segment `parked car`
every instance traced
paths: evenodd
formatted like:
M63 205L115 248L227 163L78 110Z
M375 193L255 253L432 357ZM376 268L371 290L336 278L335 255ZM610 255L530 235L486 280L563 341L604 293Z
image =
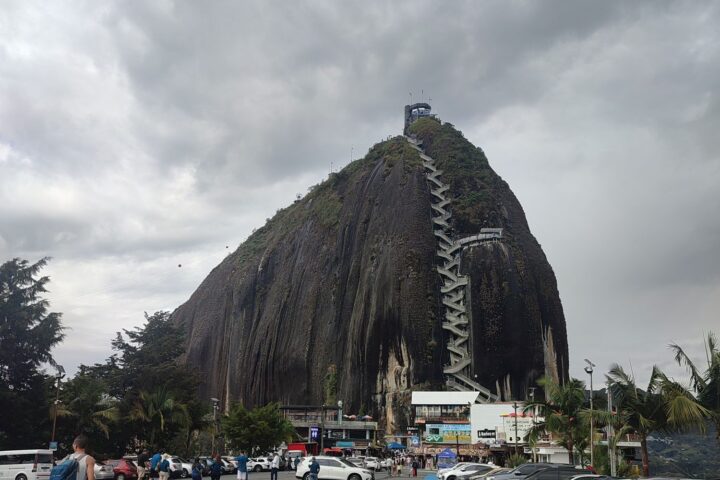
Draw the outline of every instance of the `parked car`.
M497 474L509 472L512 469L508 468L498 467L494 467L493 469L487 472L474 474L469 477L469 480L485 480L490 477Z
M382 460L382 466L386 469L391 469L394 463L393 458L389 457Z
M363 459L356 457L347 457L346 460L351 463L357 467L361 468L365 468L365 464L363 460Z
M581 474L576 476L575 476L570 480L612 480L612 477L604 475L592 474Z
M247 467L248 471L260 472L261 471L269 471L271 463L267 458L261 457L257 457L255 458L249 458L248 460Z
M228 456L222 456L221 458L226 461L231 463L237 470L237 462L236 457Z
M235 465L231 462L223 458L221 458L222 466L222 470L223 474L231 474L236 473L237 469Z
M437 469L437 474L438 478L444 473L445 473L451 470L456 469L462 466L467 465L470 463L468 462L460 462L450 467L442 468Z
M326 480L326 479L337 480L374 480L374 476L373 472L367 469L357 467L352 463L342 458L327 456L314 456L320 467L319 479ZM309 470L310 462L312 457L304 459L298 466L295 477L304 480L309 480Z
M136 465L129 459L121 458L123 459L109 460L105 460L105 464L112 467L115 480L134 480L138 478L138 473Z
M363 466L366 468L372 470L378 471L382 469L382 465L380 461L377 457L366 457L364 460L365 465Z
M526 480L569 480L583 473L581 470L571 465L562 465L558 464L536 472L525 477Z
M181 457L172 457L172 461L180 464L180 478L189 478L192 473L193 462L187 460ZM172 468L172 463L171 466Z
M528 476L536 472L558 464L544 463L525 463L507 472L486 477L489 480L523 480Z
M488 473L496 469L497 466L477 463L465 463L437 476L439 480L464 480L468 479L472 476L475 476L481 474Z
M0 451L0 478L10 480L45 480L49 479L51 469L53 465L53 458L54 450L49 450L32 449L30 450L14 450Z
M115 480L115 474L113 470L113 466L100 461L96 461L94 468L95 480Z

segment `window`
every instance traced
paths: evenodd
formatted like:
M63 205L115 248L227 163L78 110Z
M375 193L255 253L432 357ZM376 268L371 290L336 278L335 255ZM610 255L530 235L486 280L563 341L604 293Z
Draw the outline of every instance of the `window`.
M557 480L558 478L558 474L556 469L549 469L547 470L538 472L533 478L537 480Z
M42 453L38 453L37 456L37 463L52 464L53 462L53 458L52 454Z
M329 459L316 459L319 465L322 467L322 466L339 468L342 465L337 460Z

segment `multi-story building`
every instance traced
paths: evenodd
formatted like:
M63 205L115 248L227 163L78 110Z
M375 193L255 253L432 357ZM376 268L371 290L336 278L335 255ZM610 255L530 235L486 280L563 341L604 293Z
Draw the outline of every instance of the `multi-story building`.
M300 438L310 443L316 443L319 449L335 447L359 453L367 453L368 448L374 447L377 437L378 423L368 416L358 418L356 415L343 415L341 402L338 406L329 406L295 405L281 406L280 409L286 419L290 421L295 428Z

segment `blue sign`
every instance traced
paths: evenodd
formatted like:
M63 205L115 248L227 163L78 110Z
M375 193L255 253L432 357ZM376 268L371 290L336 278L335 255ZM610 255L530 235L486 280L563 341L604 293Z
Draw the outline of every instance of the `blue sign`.
M319 427L310 427L310 436L309 441L311 442L315 441L316 442L319 440L320 436L320 431Z
M49 442L49 449L52 450L57 450L58 448L58 442L56 441L51 441L53 442Z
M417 447L420 445L420 440L418 436L415 436L411 437L411 442L412 446Z

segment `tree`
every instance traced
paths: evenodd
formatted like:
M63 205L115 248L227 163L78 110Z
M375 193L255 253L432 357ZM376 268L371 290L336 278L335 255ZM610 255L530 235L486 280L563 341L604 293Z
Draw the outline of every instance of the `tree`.
M43 298L49 278L45 276L38 277L39 272L47 263L48 259L44 258L33 264L25 260L15 258L0 265L0 448L18 445L38 445L47 438L44 430L48 422L40 425L37 420L46 418L48 379L39 369L43 363L54 365L51 349L64 339L60 313L49 312L49 302Z
M643 472L643 476L649 476L649 458L647 446L647 437L654 431L682 431L696 428L704 432L706 418L708 413L683 386L665 376L657 367L653 368L646 390L639 389L633 376L625 372L621 366L613 365L607 376L610 390L618 408L619 422L630 427L640 438Z
M679 345L671 343L670 348L675 352L675 359L679 365L687 367L690 374L691 386L696 393L699 401L703 406L709 410L713 422L715 426L716 440L720 447L720 352L715 335L712 332L707 334L705 341L706 364L704 372L700 370Z
M161 387L152 392L141 391L130 412L129 419L138 421L145 434L145 438L153 448L161 447L173 433L177 433L181 428L187 424L187 411L185 405L175 400L165 387Z
M229 413L222 418L221 422L225 438L233 449L244 450L251 453L265 453L282 442L291 441L295 431L291 423L282 416L277 403L271 403L261 407L257 407L251 410L246 409L242 404L236 404L232 406Z
M545 390L547 400L530 402L526 404L525 411L538 411L538 416L545 419L538 423L531 431L531 436L536 437L542 432L546 431L553 434L554 439L569 452L571 465L575 463L575 451L576 443L581 440L587 431L580 419L580 414L585 402L585 383L577 379L571 379L563 383L558 383L547 377L543 377L538 382L539 386Z

